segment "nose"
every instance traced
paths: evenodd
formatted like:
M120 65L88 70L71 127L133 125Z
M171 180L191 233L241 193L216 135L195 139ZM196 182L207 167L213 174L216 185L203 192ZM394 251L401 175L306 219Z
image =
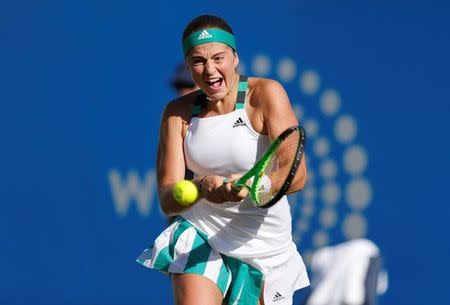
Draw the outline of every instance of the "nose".
M205 68L206 72L210 75L213 75L216 70L216 68L213 60L209 59L206 62Z

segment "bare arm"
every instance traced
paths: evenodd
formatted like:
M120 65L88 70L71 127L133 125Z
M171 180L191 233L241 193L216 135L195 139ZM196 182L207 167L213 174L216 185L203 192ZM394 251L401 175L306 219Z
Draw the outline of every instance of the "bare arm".
M183 147L183 138L182 134L183 130L182 105L178 102L171 102L166 106L161 120L159 141L157 159L157 172L158 192L161 208L164 213L169 216L173 216L179 214L188 209L188 207L179 204L172 196L172 189L175 183L184 179L185 171L185 163ZM194 183L198 186L198 179L194 179Z
M262 118L263 123L271 141L280 135L283 131L292 126L298 125L298 121L292 108L288 97L283 87L278 82L266 79L261 79L260 82L255 90L255 96L260 102ZM307 172L305 162L305 157L303 157L300 165L288 191L290 193L303 189L306 182Z

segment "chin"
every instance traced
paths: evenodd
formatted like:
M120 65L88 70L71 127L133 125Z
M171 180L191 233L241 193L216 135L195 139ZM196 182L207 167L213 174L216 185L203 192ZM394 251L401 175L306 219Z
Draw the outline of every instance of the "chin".
M225 92L216 92L218 93L208 94L208 98L212 101L218 101L224 99L226 95Z

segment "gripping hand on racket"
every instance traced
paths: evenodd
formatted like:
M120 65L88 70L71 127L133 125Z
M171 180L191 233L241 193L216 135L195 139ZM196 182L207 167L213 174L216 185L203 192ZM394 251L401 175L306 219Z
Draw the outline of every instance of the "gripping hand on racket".
M243 175L239 174L234 174L228 177L212 175L204 176L198 179L198 187L200 191L200 196L206 199L211 202L220 204L226 202L239 202L249 195L249 191L245 188L241 189L237 189L232 187L232 181L233 181Z

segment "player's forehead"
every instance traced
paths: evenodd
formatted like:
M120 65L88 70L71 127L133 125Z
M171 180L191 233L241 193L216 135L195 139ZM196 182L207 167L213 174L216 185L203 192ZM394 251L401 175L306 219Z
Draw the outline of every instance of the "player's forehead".
M232 52L232 48L223 43L217 42L210 42L204 44L198 45L192 48L189 53L189 57L194 57L198 56L203 57L208 57L223 53L228 53Z

